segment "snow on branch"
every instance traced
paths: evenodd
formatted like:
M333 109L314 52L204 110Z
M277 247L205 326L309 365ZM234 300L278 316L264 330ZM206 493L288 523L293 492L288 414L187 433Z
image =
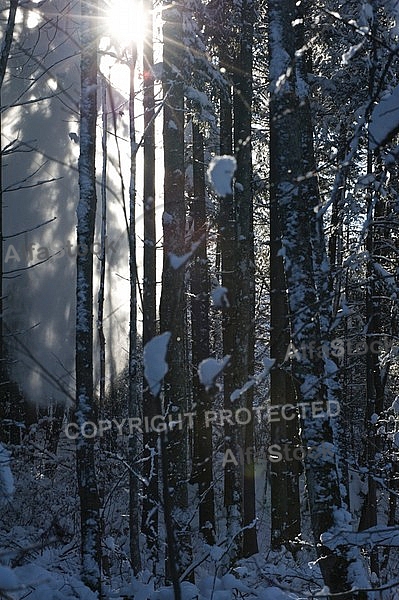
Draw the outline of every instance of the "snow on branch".
M397 85L390 95L385 95L374 108L371 114L371 118L368 129L370 138L370 146L371 150L374 150L386 143L388 143L397 132L399 127L399 85Z
M200 382L207 390L213 387L215 381L217 377L221 374L224 369L228 364L230 360L230 355L227 355L221 359L208 358L201 361L198 367L198 374Z
M212 303L215 308L229 308L230 304L227 296L228 290L226 287L218 285L211 291Z
M269 373L275 362L275 359L270 359L266 357L263 360L264 369L258 376L254 376L245 383L242 387L235 390L231 393L230 399L232 402L240 398L244 394L251 388L256 385L258 385L268 377Z
M360 532L354 532L350 530L345 526L340 530L326 532L322 537L321 541L332 550L342 545L348 545L362 547L373 548L377 546L386 547L399 547L399 532L397 526L390 526L376 525Z
M151 392L153 396L157 396L161 389L161 385L164 377L168 371L168 365L165 359L169 342L171 336L171 332L164 332L163 334L156 336L149 341L144 347L143 357L144 361L144 375L148 383Z
M170 253L168 254L171 265L173 269L177 270L188 262L202 242L204 238L202 238L196 242L192 242L190 251L180 256Z
M232 194L232 181L237 165L235 157L227 155L213 157L208 167L207 173L208 179L213 189L218 196L223 197Z

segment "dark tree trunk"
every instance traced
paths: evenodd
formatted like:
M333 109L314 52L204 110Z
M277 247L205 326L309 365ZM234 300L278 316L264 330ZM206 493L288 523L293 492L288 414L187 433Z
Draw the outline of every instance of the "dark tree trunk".
M222 312L223 356L231 355L230 363L224 371L224 409L232 412L236 408L231 401L231 394L238 388L237 373L237 366L236 339L238 327L236 276L237 262L237 244L236 213L233 193L220 198L219 225L219 237L222 272L222 284L227 290L228 305ZM242 501L243 465L241 460L238 465L231 461L225 463L224 474L224 504L226 508L227 527L228 535L232 542L228 559L234 563L242 554ZM233 131L232 98L231 88L229 82L222 92L220 103L220 155L233 155ZM226 423L224 428L225 442L225 450L231 451L234 457L240 456L243 448L244 440L241 429ZM228 42L220 52L220 64L226 68L231 69L232 58L229 53Z
M129 418L137 419L139 415L138 372L137 343L137 279L136 256L136 159L135 111L134 107L135 97L135 68L137 57L137 47L133 44L131 50L129 108L130 163L130 174L129 197L130 204L129 219L129 262L130 296L129 350L129 401L128 410ZM129 478L129 514L130 548L131 562L134 574L137 575L141 569L141 561L139 541L140 527L140 498L139 479L135 471L139 452L139 442L137 432L132 432L129 437L129 461L130 465Z
M322 337L314 266L312 242L312 220L314 216L314 202L309 194L308 186L303 184L307 158L303 154L303 133L302 114L296 86L295 59L295 35L293 23L296 18L296 8L294 0L269 0L269 34L271 86L270 113L271 143L271 185L275 187L281 224L283 254L288 293L292 342L296 348L310 348L310 344L320 347ZM333 452L333 434L327 412L328 391L323 382L325 367L323 357L313 356L308 352L292 360L293 375L298 383L299 397L302 402L310 403L301 412L301 440L305 455L304 461L312 528L318 554L320 558L319 563L324 580L331 592L345 592L351 589L350 563L356 559L358 569L362 569L360 556L344 545L337 550L331 549L321 542L321 535L337 527L336 511L343 511L341 502L340 483ZM310 408L313 402L319 402L324 412L315 419ZM349 593L346 598L353 598L353 593Z
M107 106L106 98L108 85L104 77L101 82L101 88L102 98L101 102L102 116L102 164L101 187L101 233L100 242L101 246L100 259L100 276L98 296L98 304L97 327L99 342L100 373L99 374L100 383L99 388L99 417L103 419L106 385L106 343L104 331L104 311L105 289L106 261L106 245L107 223L107 172L108 154L107 141L108 129Z
M144 119L144 139L143 143L144 157L143 197L144 201L144 261L143 296L143 346L156 335L156 237L155 214L155 131L153 57L153 0L144 0L144 9L146 28L146 39L143 51L143 74L144 80L143 97ZM155 575L159 546L158 534L159 486L158 469L158 436L155 431L144 431L143 438L143 476L148 482L143 494L142 532L146 537L147 551ZM143 391L143 416L148 417L150 421L158 412L157 404L144 380Z
M203 137L198 124L193 121L193 199L191 213L194 224L194 238L203 240L197 251L191 267L191 295L192 358L193 368L193 404L192 409L196 415L194 426L194 445L192 483L197 483L200 501L199 510L199 526L206 543L211 545L215 543L215 520L213 474L212 428L205 425L205 412L212 409L212 398L200 383L197 370L200 362L210 356L209 327L209 312L210 304L209 299L210 285L206 244L207 228L205 188L204 149Z
M96 143L97 95L97 34L95 24L97 20L97 3L89 2L81 5L81 90L80 113L79 201L77 211L77 246L91 248L94 240L95 221L97 200L96 195L95 165ZM88 421L95 421L95 407L93 383L93 253L77 253L76 327L76 421L79 426ZM81 520L82 580L94 591L100 592L101 558L100 503L95 467L94 448L94 440L79 436L76 441L77 473Z
M368 225L366 241L366 249L368 256L367 268L366 313L367 332L366 337L367 348L366 359L366 395L365 428L367 434L366 451L366 465L369 470L367 492L358 529L363 530L377 525L378 520L377 513L377 482L374 475L376 468L376 456L379 452L380 441L377 435L372 419L373 414L381 414L383 410L384 388L382 382L378 355L371 351L371 342L378 342L381 324L380 319L382 308L380 301L380 295L373 266L375 255L382 255L378 242L378 231L377 222L382 210L383 202L376 187L370 186L367 197L367 213ZM373 97L375 85L378 85L376 75L378 57L376 44L373 39L370 55L369 82L369 97ZM370 136L367 160L367 175L373 175L378 180L381 176L381 170L377 169L378 159L370 148L372 140ZM371 571L379 576L379 569L378 550L374 548L370 556L370 563Z
M251 126L252 122L252 74L253 28L255 16L255 8L252 0L244 0L241 5L241 27L238 52L238 59L234 79L234 99L233 103L234 121L234 143L237 162L236 178L237 182L234 193L236 211L237 261L237 301L236 305L238 329L236 333L237 381L241 387L254 375L254 331L255 309L255 279L253 213ZM258 552L257 537L255 522L255 475L254 452L246 452L243 479L243 505L242 510L244 531L243 538L243 556L249 556ZM252 418L244 427L243 444L245 449L254 448L254 422ZM236 409L242 406L246 408L253 414L253 387L242 395Z
M164 70L164 122L163 131L164 153L164 198L163 235L164 255L160 309L160 332L170 331L171 335L167 357L169 369L164 382L164 414L175 418L187 411L187 393L185 344L186 328L185 269L184 265L177 268L173 264L173 257L183 255L185 250L185 226L186 220L184 186L185 175L184 152L184 101L183 84L184 54L182 50L183 28L182 6L168 4L163 13L164 19L163 37L165 41L163 58ZM187 513L188 505L187 479L188 475L188 438L186 428L177 426L168 431L167 455L168 475L174 534L177 542L178 554L177 562L174 566L180 575L189 565L191 552ZM171 573L171 560L167 560L167 570Z
M0 400L1 404L0 409L0 419L4 418L16 422L21 421L22 414L18 414L19 412L20 403L17 399L19 393L15 395L10 404L10 410L8 410L8 404L7 400L11 392L8 387L14 385L9 382L9 371L4 344L4 308L5 308L3 295L4 291L3 282L4 273L3 249L3 150L0 145L0 268L0 374ZM2 42L0 60L0 107L1 105L1 97L2 87L7 68L9 56L13 40L16 16L19 0L10 0L7 24ZM10 432L9 443L20 444L20 430L12 422L8 428ZM0 144L2 137L2 112L0 109Z
M270 204L270 274L271 306L270 356L276 361L271 371L270 396L271 405L278 407L286 404L296 405L296 397L294 383L290 374L290 366L289 361L285 362L285 357L290 344L290 330L286 289L286 282L283 261L281 254L281 227L279 218L277 189L274 185L275 175L271 169ZM287 461L284 456L280 462L271 462L271 547L278 550L283 543L290 548L290 543L301 531L299 492L298 478L301 468L300 464L293 461ZM294 448L299 443L299 433L297 419L294 414L289 414L287 419L280 419L271 422L271 444L286 445ZM271 144L275 143L272 137Z

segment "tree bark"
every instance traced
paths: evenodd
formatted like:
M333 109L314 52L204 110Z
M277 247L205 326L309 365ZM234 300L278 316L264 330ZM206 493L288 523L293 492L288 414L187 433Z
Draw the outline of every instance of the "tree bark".
M98 296L98 304L97 327L99 342L100 368L99 405L99 414L101 419L105 416L103 415L105 398L106 368L106 344L104 330L104 311L105 289L106 257L107 212L107 165L108 159L107 136L108 125L106 96L108 85L104 77L101 83L102 101L101 99L102 113L102 164L101 187L101 235L100 242L101 246L100 259L100 276Z
M93 247L97 198L95 174L97 100L97 35L95 23L97 22L97 5L94 1L81 4L81 88L80 111L79 200L77 211L77 247ZM76 322L76 421L79 426L95 420L95 407L93 383L93 253L77 253ZM101 558L100 503L95 467L94 448L94 440L80 435L76 441L77 476L80 501L82 566L82 580L94 591L100 592Z
M184 159L184 98L183 87L184 54L182 50L183 30L183 6L173 3L164 9L164 26L163 30L164 46L163 62L164 66L164 120L163 131L164 153L164 199L163 232L164 255L160 309L160 333L170 331L171 335L167 357L169 369L164 381L164 414L176 420L187 410L187 393L185 343L186 329L185 308L185 267L173 268L173 256L183 256L185 249L185 225L186 221L184 187L185 170ZM180 575L189 566L191 551L187 514L188 504L188 492L187 488L188 472L187 458L188 448L187 429L178 425L168 431L167 454L168 475L174 534L177 542L178 554L176 569ZM171 561L167 560L167 571L171 569Z
M269 0L269 34L271 89L270 112L271 144L271 183L278 198L278 208L282 234L282 251L287 282L292 340L296 348L304 347L310 350L293 359L293 375L298 383L299 397L305 404L301 412L301 435L312 528L324 580L331 592L343 592L351 590L352 570L351 563L356 560L358 569L362 568L360 558L354 550L344 546L331 550L321 539L326 532L339 530L339 520L344 512L341 501L340 482L336 466L332 431L327 412L328 391L323 382L325 366L322 355L310 356L311 343L318 349L322 338L312 250L312 218L314 206L306 185L302 185L306 160L303 156L303 130L299 100L296 87L295 62L295 32L292 24L296 18L295 0ZM311 407L313 402L319 402L323 411L317 419L313 417ZM353 598L355 593L348 593L347 598Z
M285 404L295 405L297 400L293 381L290 374L290 365L288 360L285 364L285 357L290 344L290 330L285 275L283 261L281 254L281 227L278 208L278 197L276 186L270 185L270 303L271 318L270 341L270 356L276 361L271 371L270 388L270 401L272 406L280 407ZM271 462L271 545L273 549L279 549L283 543L289 548L291 542L300 532L299 474L301 467L293 461L287 461L284 455L282 460L278 462ZM271 444L286 444L291 447L296 446L299 441L299 431L297 417L289 414L289 419L280 419L271 422ZM271 183L273 183L274 175L272 170L271 175Z
M0 247L0 349L0 383L3 389L9 377L8 372L9 371L5 349L4 340L3 321L4 323L3 280L4 263L3 260L3 164L3 151L0 145ZM7 69L8 61L14 34L16 16L19 0L10 0L10 5L7 23L1 47L0 62L0 107L1 105L1 95L4 79ZM18 417L14 409L15 401L11 403L11 412L6 416L18 421ZM11 436L13 442L19 443L19 431L15 435L15 427L11 425ZM2 393L0 412L1 417L6 415L5 408L6 401ZM2 127L2 112L0 109L0 143L1 145Z
M194 187L191 214L194 224L194 238L203 240L197 251L191 267L191 295L192 360L193 366L193 403L192 410L196 413L194 435L193 469L191 483L197 483L200 501L199 510L199 526L206 543L211 545L215 543L215 520L213 474L212 428L205 424L205 413L212 409L212 398L200 383L197 370L200 362L210 356L210 344L209 337L210 333L209 314L210 305L209 300L210 285L206 244L207 223L206 214L204 151L203 137L198 123L193 122L193 183Z
M137 155L135 128L135 69L137 57L137 49L134 42L131 47L130 66L129 119L130 155L130 173L129 196L130 205L129 218L129 262L130 296L129 350L129 403L128 410L129 418L139 418L137 338L137 278L136 255L136 156ZM130 553L133 572L137 575L141 569L141 559L139 542L140 526L140 497L139 480L134 466L139 454L139 440L136 432L129 435L129 461L130 465L129 478L129 518L130 540Z
M143 89L144 131L143 149L144 153L143 193L144 203L144 255L143 260L144 266L143 289L143 346L156 335L156 236L155 213L155 140L154 107L153 42L153 0L144 0L143 7L146 25L145 30L145 41L143 51L143 71L144 85ZM155 575L158 556L159 545L158 536L159 486L158 467L159 460L158 453L158 435L153 430L143 432L143 476L148 482L143 495L142 531L146 538L148 558L152 566L152 570ZM143 391L143 416L148 418L150 423L153 417L158 414L157 402L153 397L144 380Z
M237 183L234 193L236 211L237 245L237 322L241 325L236 329L237 381L241 387L254 375L254 357L255 285L252 174L252 151L251 136L252 114L252 74L253 28L255 13L254 0L244 0L241 4L241 26L238 45L238 58L234 78L233 114L234 118L234 143L237 162L236 179ZM243 556L249 556L258 552L255 512L255 452L246 452L243 473L243 503L242 510L244 531L243 536ZM245 449L254 448L254 422L252 418L244 427L243 444ZM245 406L253 415L253 386L240 399L240 406ZM235 409L240 408L236 404Z
M236 338L238 327L236 276L237 262L237 246L236 213L233 193L220 198L219 223L219 237L222 272L222 286L227 289L228 306L224 308L222 318L223 356L231 355L230 364L224 369L223 389L224 409L232 412L235 408L231 400L231 394L239 387L237 379L237 367ZM242 499L243 465L240 460L237 466L234 462L226 462L224 470L224 504L226 508L227 529L229 537L232 541L229 555L229 561L234 563L242 554ZM233 127L231 86L227 83L226 89L221 91L222 95L220 102L220 155L233 155ZM225 451L230 450L235 458L240 456L244 442L241 430L227 423L224 425ZM228 51L228 42L221 52L220 57L221 65L231 67L232 59Z

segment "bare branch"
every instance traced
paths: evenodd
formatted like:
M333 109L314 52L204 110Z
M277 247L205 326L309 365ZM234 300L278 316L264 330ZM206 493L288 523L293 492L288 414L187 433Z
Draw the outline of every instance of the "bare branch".
M49 183L63 179L62 175L61 177L53 178L46 180L39 180L38 182L28 185L17 185L17 187L7 186L3 191L3 193L7 193L21 190L22 189L27 189L37 187L47 183Z
M45 259L34 264L26 267L21 267L17 269L12 270L3 272L4 275L8 275L20 272L29 270L35 267L48 261L62 252L62 250L60 250Z
M3 234L2 239L4 240L16 237L35 230L40 228L52 222L58 218L55 215L53 218L46 221L34 227L9 235L5 236Z

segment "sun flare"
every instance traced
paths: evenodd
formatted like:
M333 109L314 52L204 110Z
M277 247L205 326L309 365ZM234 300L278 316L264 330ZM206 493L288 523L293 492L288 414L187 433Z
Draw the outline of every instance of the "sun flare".
M112 40L122 47L127 47L133 42L139 43L143 41L144 35L145 24L140 0L110 0L106 12L107 26L106 24L107 34Z

